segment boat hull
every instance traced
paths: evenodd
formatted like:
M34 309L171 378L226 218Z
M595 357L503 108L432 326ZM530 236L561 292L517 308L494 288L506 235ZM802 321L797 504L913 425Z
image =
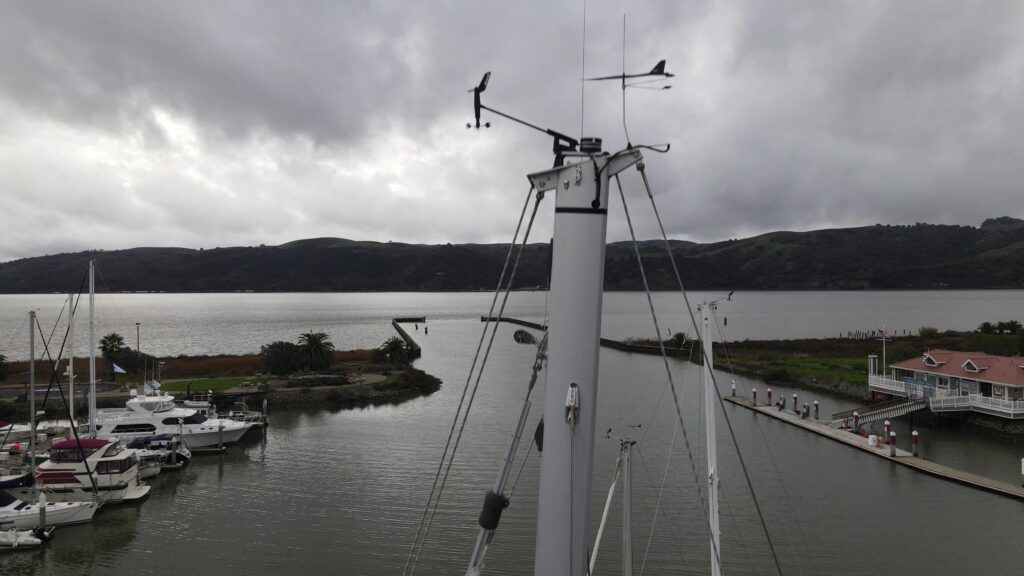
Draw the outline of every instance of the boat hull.
M150 488L147 484L130 483L126 485L117 485L108 487L100 486L95 494L91 488L77 487L49 487L37 490L45 494L48 502L90 502L97 501L103 504L114 504L141 500L148 495ZM8 493L19 499L28 500L32 498L32 489L9 489Z
M186 429L181 435L182 441L188 449L192 450L218 446L220 444L232 444L238 442L251 426L242 425L237 427L227 428L222 433L216 430L212 431L207 431L193 432Z
M89 523L100 506L97 502L46 502L46 526L66 526ZM12 526L20 530L34 529L38 527L39 520L38 505L32 504L13 512L0 508L0 530L7 530Z

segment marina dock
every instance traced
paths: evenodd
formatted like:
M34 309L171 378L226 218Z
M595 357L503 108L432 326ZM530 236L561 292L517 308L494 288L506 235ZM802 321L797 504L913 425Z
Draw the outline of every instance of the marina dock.
M631 343L600 337L600 346L625 352L653 355L661 355L661 348L657 346ZM525 320L505 317L481 316L481 322L502 322L516 325L540 331L546 331L546 326L541 324ZM690 357L690 347L674 348L666 346L665 351L666 356L686 358Z
M421 348L412 337L400 324L403 323L426 323L426 317L404 317L402 318L394 318L391 323L393 327L405 343L408 354L410 360L420 358L422 353Z
M754 404L747 396L726 396L722 399L732 404L798 427L898 464L942 479L1003 496L1024 501L1024 488L1016 485L945 466L913 455L905 450L897 448L894 457L890 455L890 446L871 447L865 437L847 430L839 429L812 419L803 419L792 410L780 410L775 406L767 404Z

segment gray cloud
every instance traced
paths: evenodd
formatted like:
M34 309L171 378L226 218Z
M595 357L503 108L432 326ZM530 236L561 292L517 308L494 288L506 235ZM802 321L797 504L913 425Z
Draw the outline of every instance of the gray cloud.
M572 135L580 131L580 3L439 2L165 3L9 3L0 22L0 194L3 198L1 260L60 251L152 245L211 246L272 244L315 235L415 242L507 241L526 190L524 174L550 163L547 139L496 117L487 132L461 128L471 115L470 88L485 70L494 70L488 103ZM1019 215L1018 171L1024 160L1020 135L1024 48L1018 29L1023 9L1012 3L975 6L953 2L648 2L628 4L627 67L644 70L662 57L678 75L670 92L630 91L628 121L634 142L673 142L673 151L648 161L669 232L680 239L715 240L773 230L922 221L977 224L986 216ZM612 74L621 68L622 3L589 0L587 72ZM604 135L607 147L623 146L619 93L614 85L586 86L586 133ZM637 214L642 236L657 231L648 215ZM627 234L618 215L609 229L618 240ZM536 237L550 234L550 217L544 217Z

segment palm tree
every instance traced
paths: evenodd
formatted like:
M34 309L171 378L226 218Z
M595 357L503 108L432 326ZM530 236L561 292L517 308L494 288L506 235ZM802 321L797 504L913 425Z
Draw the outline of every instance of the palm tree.
M298 341L303 361L304 366L311 370L321 370L330 366L331 354L334 350L334 344L328 340L329 336L325 333L321 332L308 332L300 335Z
M100 352L107 365L108 371L112 379L114 378L113 365L113 356L125 348L125 342L123 336L116 333L111 333L101 338L99 345Z
M986 321L979 324L977 331L983 334L991 334L995 333L996 329L995 325L988 321Z
M407 347L405 341L397 336L393 336L383 343L377 352L378 361L399 363L407 360Z

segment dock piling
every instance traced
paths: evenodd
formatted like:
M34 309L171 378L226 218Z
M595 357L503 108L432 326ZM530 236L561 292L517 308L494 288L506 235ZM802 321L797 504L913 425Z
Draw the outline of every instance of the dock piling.
M889 431L889 456L895 458L896 454L896 431Z
M798 400L798 396L795 392L792 396L793 404L793 408L794 412L798 412L797 406Z
M889 434L892 429L891 424L889 420L885 420L884 423L884 436L882 437L888 438Z
M772 389L768 387L767 392L767 400L769 405L773 404L772 403Z
M815 420L819 420L819 403L816 399L813 403L814 411L814 418Z
M915 429L912 433L912 454L914 457L918 457L919 434Z
M731 394L734 398L736 395L736 384L734 380L733 380L731 384Z
M853 425L855 430L859 430L859 421L860 417L859 412L854 411L853 416Z
M756 388L752 388L752 402L755 407L757 404L757 392Z

